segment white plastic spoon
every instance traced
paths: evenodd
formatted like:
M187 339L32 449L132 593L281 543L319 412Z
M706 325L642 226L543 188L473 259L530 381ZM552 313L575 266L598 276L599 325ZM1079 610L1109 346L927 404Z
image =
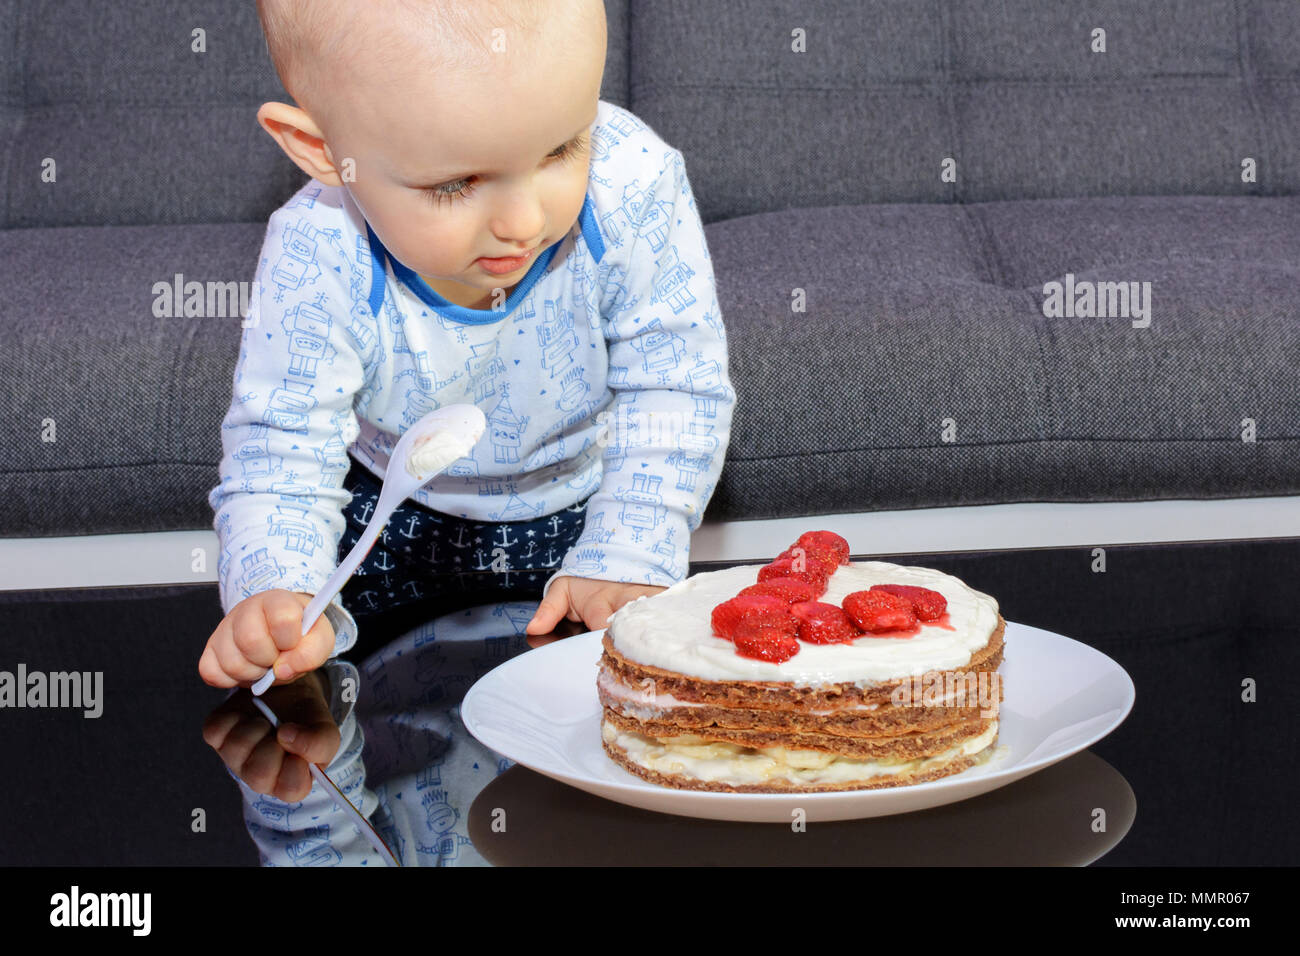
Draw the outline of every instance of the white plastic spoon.
M393 511L419 487L426 483L458 459L466 456L478 441L486 427L485 415L476 405L456 404L430 411L403 434L393 450L375 510L358 542L305 608L302 620L302 635L306 634L367 555ZM273 666L252 687L253 694L258 697L275 682Z

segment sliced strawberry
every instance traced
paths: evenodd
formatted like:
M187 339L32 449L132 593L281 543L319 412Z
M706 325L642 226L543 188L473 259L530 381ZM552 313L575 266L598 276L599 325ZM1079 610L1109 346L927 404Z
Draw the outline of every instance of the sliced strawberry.
M793 637L797 633L798 623L789 613L789 604L782 598L772 595L745 595L732 598L714 607L711 617L712 628L716 635L732 641L744 626L774 628Z
M826 549L814 547L803 549L805 568L818 568L828 577L842 566L836 553ZM797 555L801 546L796 544L791 550Z
M790 577L807 582L815 588L815 597L819 596L825 592L827 585L827 575L821 567L814 563L806 563L804 570L797 570L793 561L788 558L775 560L767 565L762 566L758 572L757 580L761 583L773 578Z
M773 563L787 560L791 562L792 567L797 568L802 564L803 568L820 570L827 577L834 573L841 565L837 554L825 548L807 548L797 544L788 548L775 558Z
M917 586L891 584L873 585L871 590L889 593L908 600L912 605L917 619L924 622L936 620L945 613L947 605L946 598L937 591Z
M834 556L838 565L846 565L850 563L850 548L846 539L833 532L823 530L807 532L800 536L796 544L810 551L831 552Z
M754 594L775 596L783 600L788 604L810 601L816 597L816 588L810 582L791 577L768 578L757 584L746 587L739 592L739 597Z
M819 644L849 643L863 636L841 607L829 603L808 601L791 605L790 612L799 621L798 640Z
M887 592L874 589L854 592L846 596L843 601L843 608L851 621L864 631L874 633L897 630L905 630L917 626L917 619L910 602L906 599Z
M741 656L777 663L787 660L799 653L800 647L799 642L795 637L774 628L743 625L735 639L736 653Z

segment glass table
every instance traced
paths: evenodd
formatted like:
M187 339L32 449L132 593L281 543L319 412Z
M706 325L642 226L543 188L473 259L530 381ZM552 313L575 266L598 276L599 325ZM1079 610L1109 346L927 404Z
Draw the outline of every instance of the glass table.
M507 761L472 738L460 720L459 705L471 685L498 664L537 645L587 630L571 623L541 639L522 633L537 605L536 596L519 596L443 613L375 646L374 641L289 687L273 688L265 698L274 708L296 706L330 716L340 736L339 755L328 770L403 865L736 864L923 865L1254 864L1295 862L1297 843L1291 829L1297 694L1286 679L1300 647L1286 594L1294 594L1294 541L1110 548L1106 573L1096 574L1089 549L1047 549L1033 552L895 556L885 560L939 568L998 598L1005 617L1088 642L1124 665L1137 686L1137 703L1125 723L1091 749L983 796L915 813L807 826L719 822L639 810L593 796ZM276 865L387 865L384 857L317 783L307 800L288 806L267 800L241 781L246 826L264 861ZM243 690L221 704L221 711L274 733ZM1106 828L1094 827L1097 807L1105 810ZM1277 829L1266 822L1270 812L1289 825ZM692 565L692 573L724 566Z

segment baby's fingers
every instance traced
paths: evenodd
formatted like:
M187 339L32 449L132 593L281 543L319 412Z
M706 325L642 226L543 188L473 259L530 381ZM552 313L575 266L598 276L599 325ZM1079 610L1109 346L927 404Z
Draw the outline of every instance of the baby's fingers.
M253 601L238 604L220 625L209 642L208 648L215 656L220 670L237 684L247 685L258 679L275 658L277 650L266 628L264 619Z
M226 688L237 686L241 681L226 672L219 660L215 647L214 640L210 640L202 653L198 667L198 671L202 680L210 686ZM232 647L234 642L227 639Z
M566 616L571 620L579 620L570 602L570 595L566 579L560 576L554 582L540 604L532 619L526 627L526 633L532 635L546 634L562 619Z
M266 762L265 745L268 741L279 750L269 723L259 714L230 710L212 715L204 726L204 741L212 746L229 769L260 792L270 792L259 787L246 774L247 765L251 757L259 748L263 748L262 765Z
M335 640L333 628L323 613L313 625L310 631L300 637L290 649L283 648L273 664L277 680L291 680L298 676L317 669L328 659L334 648ZM301 629L301 614L299 616L296 628Z
M584 607L582 617L584 624L593 630L598 630L606 627L610 616L614 613L614 607L608 599L602 596L594 596Z
M341 741L341 735L338 726L326 715L325 719L308 724L300 723L284 723L278 729L278 740L284 749L301 757L309 763L326 765L335 758Z
M255 746L237 773L255 792L268 794L288 804L304 799L311 790L311 775L306 763L299 757L285 752L274 736L269 736Z

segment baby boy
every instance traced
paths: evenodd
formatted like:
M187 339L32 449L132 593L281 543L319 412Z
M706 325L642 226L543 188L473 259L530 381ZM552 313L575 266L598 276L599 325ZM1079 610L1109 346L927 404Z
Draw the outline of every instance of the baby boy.
M342 482L357 462L381 480L399 435L431 409L462 402L479 406L489 427L473 450L409 499L441 516L499 524L584 511L580 537L542 566L552 571L527 633L544 634L565 618L598 630L621 605L684 579L690 541L721 473L735 398L707 246L681 156L633 113L598 98L607 45L602 0L259 0L259 12L277 73L297 104L264 103L259 123L311 180L270 217L225 419L220 482L209 495L221 544L218 566L224 617L198 663L202 679L215 686L249 685L273 666L278 681L291 680L355 644L357 620L338 596L307 635L300 635L303 608L336 568L351 495Z

